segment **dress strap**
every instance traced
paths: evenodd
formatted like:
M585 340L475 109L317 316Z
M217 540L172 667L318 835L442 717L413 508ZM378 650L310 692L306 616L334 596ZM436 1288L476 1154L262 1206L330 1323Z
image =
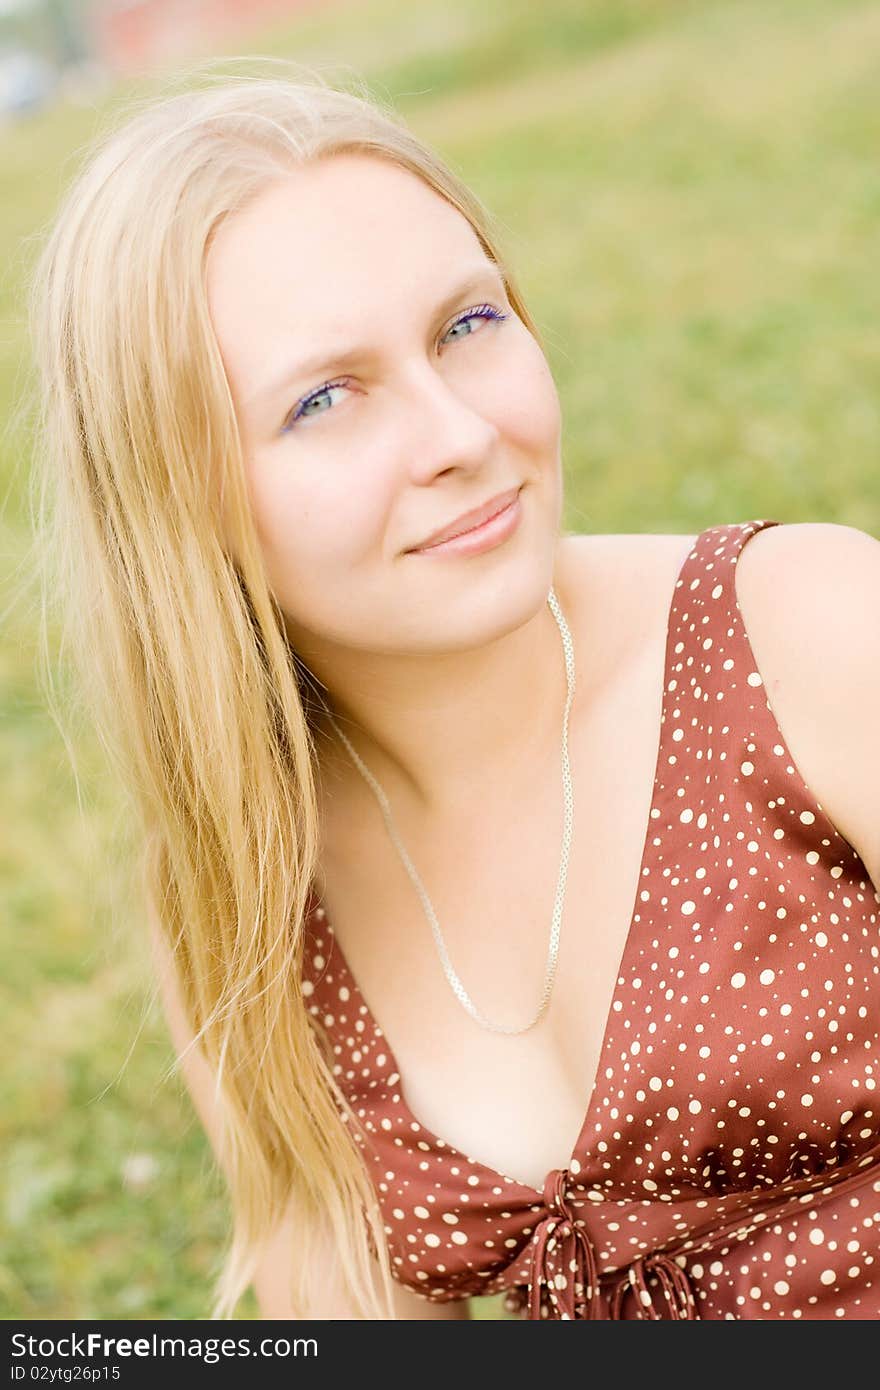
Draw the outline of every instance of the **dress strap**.
M750 539L760 531L783 523L763 519L711 527L699 534L682 570L674 606L675 634L671 632L667 692L676 725L668 736L672 750L667 761L676 763L676 746L685 752L681 760L689 765L688 803L705 799L720 804L720 813L737 824L749 824L759 803L785 820L786 830L806 852L831 849L855 854L837 830L801 774L770 703L737 598L735 578L737 559ZM702 770L694 777L694 759Z

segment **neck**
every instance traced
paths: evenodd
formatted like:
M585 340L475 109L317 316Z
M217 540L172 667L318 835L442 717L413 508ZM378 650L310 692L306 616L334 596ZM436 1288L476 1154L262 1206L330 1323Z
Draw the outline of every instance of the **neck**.
M547 599L531 615L492 640L464 651L398 656L334 662L332 675L325 678L312 662L311 669L327 688L323 696L339 729L388 797L395 820L426 824L460 822L463 809L474 804L484 786L490 789L493 800L526 794L535 769L559 757L568 687L562 634ZM373 797L327 714L320 714L315 728L321 780L335 789L356 786ZM565 621L571 625L565 586L555 576L553 586Z

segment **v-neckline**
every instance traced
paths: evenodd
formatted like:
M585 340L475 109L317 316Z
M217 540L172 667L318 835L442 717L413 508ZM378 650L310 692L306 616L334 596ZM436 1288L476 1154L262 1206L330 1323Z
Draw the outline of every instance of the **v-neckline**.
M604 1024L595 1073L580 1128L562 1171L569 1172L575 1160L580 1171L587 1167L588 1157L583 1149L585 1137L592 1122L599 1088L599 1081L605 1070L611 1041L612 1021L626 967L634 949L637 935L641 887L652 846L652 830L660 789L660 774L666 746L668 728L669 682L681 595L686 591L686 580L709 534L731 529L723 526L710 528L694 538L677 571L667 612L661 699L661 715L651 794L632 908ZM444 1153L489 1178L503 1181L543 1202L543 1189L504 1173L458 1148L432 1131L414 1113L407 1100L402 1073L385 1033L361 991L324 909L321 925L326 931L332 950L336 954L338 975L360 1008L366 1024L381 1041L381 1049L386 1058L385 1073L398 1076L395 1087L400 1097L400 1109L406 1119L415 1123L426 1142L442 1147ZM308 913L324 904L313 886Z

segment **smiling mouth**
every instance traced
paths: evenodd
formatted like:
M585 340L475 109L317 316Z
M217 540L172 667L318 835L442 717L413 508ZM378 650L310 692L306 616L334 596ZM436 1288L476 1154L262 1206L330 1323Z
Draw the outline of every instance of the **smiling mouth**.
M489 517L456 534L420 547L409 553L428 556L475 556L494 549L516 532L521 517L520 502L521 487L509 501Z
M469 524L464 521L459 528L437 536L412 549L409 553L419 553L446 544L451 541L478 531L488 525L514 505L521 491L522 485L498 495L495 501L495 510L477 520L472 520Z

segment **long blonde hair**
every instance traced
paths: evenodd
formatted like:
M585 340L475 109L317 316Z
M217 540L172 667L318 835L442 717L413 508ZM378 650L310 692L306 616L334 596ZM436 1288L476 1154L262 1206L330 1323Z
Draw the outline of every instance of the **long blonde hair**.
M486 252L502 268L512 308L540 341L499 251L499 238L480 200L357 78L334 84L316 69L288 63L268 74L188 73L184 90L128 102L125 122L94 139L43 239L31 280L29 310L38 385L32 500L41 567L44 654L53 609L90 719L136 812L142 890L171 953L173 974L195 1035L215 1075L222 1114L222 1155L232 1208L232 1233L214 1293L211 1318L230 1318L253 1277L258 1250L294 1195L299 1216L290 1298L297 1317L315 1316L309 1277L310 1242L321 1228L331 1233L345 1287L363 1318L394 1318L387 1229L353 1129L364 1131L335 1078L333 1049L319 1019L309 1013L301 988L304 919L319 854L315 725L308 676L286 638L282 615L267 583L249 507L235 410L206 304L205 258L218 225L292 168L341 152L364 152L417 174L468 219Z

